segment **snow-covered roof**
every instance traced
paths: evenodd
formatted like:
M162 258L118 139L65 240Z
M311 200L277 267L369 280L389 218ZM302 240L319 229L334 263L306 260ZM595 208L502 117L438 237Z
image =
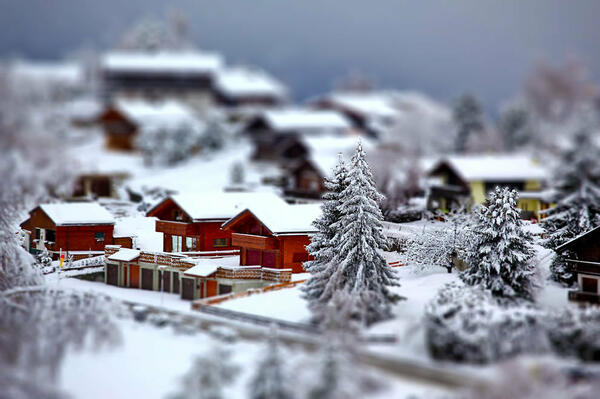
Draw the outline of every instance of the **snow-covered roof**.
M184 275L187 275L197 277L206 277L216 272L219 267L228 267L235 266L239 265L240 256L227 256L229 257L211 258L199 258L189 259L196 265L189 269L185 270Z
M114 224L115 221L112 215L103 207L96 203L57 203L55 204L41 204L40 207L56 225L70 225L93 224Z
M441 163L446 162L467 182L474 181L487 181L491 182L498 181L542 180L546 178L547 172L542 166L529 156L525 155L475 155L471 156L453 156L444 158L433 165L429 171L434 171Z
M123 261L128 262L133 260L139 257L141 252L140 250L131 249L127 248L120 248L119 251L113 254L108 257L109 260L118 261Z
M302 142L306 145L309 150L310 156L309 160L319 169L324 176L330 175L338 160L338 154L342 154L346 162L350 161L351 157L355 150L359 139L360 139L364 150L368 153L375 148L376 144L374 140L367 137L363 137L348 135L320 135L316 136L305 136L301 137Z
M256 204L261 204L267 207L277 207L287 203L283 200L273 193L259 192L261 193L237 192L209 192L196 195L181 194L169 197L190 216L193 220L226 220L234 216L243 210Z
M153 217L133 216L135 217L126 217L116 220L114 230L113 237L134 237L133 243L137 249L152 251L157 251L162 249L163 241L163 234L155 231L157 218Z
M176 125L182 123L190 123L195 124L199 122L190 108L181 102L172 100L161 102L150 102L142 100L132 100L120 99L114 102L114 107L125 115L129 119L133 122L139 125L146 124L159 124Z
M600 226L598 226L594 228L585 232L574 238L564 243L556 248L556 251L561 251L568 248L569 247L575 242L584 237L598 230L600 230Z
M324 98L325 100L349 110L349 111L362 114L369 117L381 117L392 118L398 116L398 110L394 108L389 97L388 96L378 92L372 93L338 92L340 93L334 93Z
M287 95L287 90L283 84L263 71L241 67L229 68L218 71L215 82L216 89L229 97L244 97L248 96L273 97L284 99Z
M11 64L11 72L18 78L41 82L41 81L68 84L82 84L84 75L83 69L80 64L73 62L60 62L45 61L41 62L25 61L18 61Z
M213 73L222 67L223 63L222 55L215 53L191 51L179 52L170 51L150 52L110 52L104 55L102 59L102 67L106 70L120 72L135 72L165 74L200 74Z
M278 206L270 206L267 204L258 204L248 207L248 211L252 213L258 219L274 234L297 233L308 233L315 232L316 228L312 225L313 221L321 215L321 204L297 204L291 205L284 202Z
M335 111L330 111L287 108L289 109L273 110L266 111L261 115L271 127L279 131L302 130L331 131L351 129L351 125L347 119L340 113Z

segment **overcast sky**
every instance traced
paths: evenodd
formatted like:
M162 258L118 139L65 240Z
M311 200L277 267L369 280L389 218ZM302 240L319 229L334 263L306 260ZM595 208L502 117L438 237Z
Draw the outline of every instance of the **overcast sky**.
M290 86L295 97L301 99L330 89L334 79L355 68L375 79L379 86L420 90L445 102L465 91L473 92L482 99L491 113L505 99L514 94L535 62L541 58L560 64L568 55L576 55L588 65L593 78L598 81L600 66L600 0L467 0L463 1L342 0L179 0L167 2L159 0L0 0L0 55L56 59L84 46L102 49L114 45L123 30L142 16L161 16L170 8L177 8L188 16L194 39L199 48L221 51L228 61L256 64L272 72Z

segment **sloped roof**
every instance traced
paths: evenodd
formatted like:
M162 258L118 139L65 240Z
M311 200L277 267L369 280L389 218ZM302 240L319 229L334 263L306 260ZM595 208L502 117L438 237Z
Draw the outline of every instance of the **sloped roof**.
M336 104L353 112L359 113L371 117L398 117L399 111L394 107L390 98L382 93L366 93L340 92L338 93L334 93L324 98L334 104Z
M170 51L148 52L134 52L121 51L106 53L101 60L102 66L105 70L121 72L137 72L163 74L200 74L213 73L222 67L223 61L222 56L216 53L192 51L180 52Z
M453 156L444 158L433 164L430 168L430 173L437 169L441 164L446 163L466 182L475 181L510 181L533 180L542 180L546 178L547 172L542 166L527 155L475 155L471 156Z
M313 221L321 215L321 204L297 204L291 205L284 202L278 206L270 206L267 204L256 204L249 207L225 223L224 226L228 224L240 216L247 211L251 213L273 234L298 233L311 233L316 231L316 228L312 225Z
M215 81L215 86L217 90L230 97L259 96L265 96L274 97L282 99L288 96L287 90L283 84L263 71L259 70L241 67L222 69L217 73Z
M197 195L182 194L178 195L174 195L170 197L185 213L195 220L227 220L250 206L257 204L263 204L268 207L278 207L286 202L273 193L223 192L208 192Z
M556 248L556 251L561 251L566 249L573 245L574 243L583 238L596 232L600 232L600 226L598 226L594 228L585 232L574 238L564 243Z
M96 203L59 203L55 204L41 204L40 207L56 225L103 224L114 224L115 221L112 215L103 207Z
M329 111L289 108L280 110L271 110L265 111L262 115L265 120L270 126L276 130L284 131L295 130L317 130L321 131L334 130L343 130L350 129L351 125L347 119L340 113L335 111Z
M161 102L151 102L140 100L133 100L119 99L114 103L114 107L125 115L129 119L138 125L155 123L173 125L171 124L187 123L196 124L200 122L194 115L193 111L186 105L178 101L172 100Z

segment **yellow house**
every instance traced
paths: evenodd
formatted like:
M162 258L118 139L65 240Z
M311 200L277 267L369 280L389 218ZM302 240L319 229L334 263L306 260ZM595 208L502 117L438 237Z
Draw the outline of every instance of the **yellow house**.
M540 164L530 157L523 155L477 155L475 156L457 156L447 157L436 162L429 168L428 175L430 179L429 194L429 207L446 211L452 209L461 204L467 206L484 203L488 193L497 186L515 188L519 193L518 207L522 210L522 218L539 220L541 211L549 206L542 200L542 192L546 178L546 171Z

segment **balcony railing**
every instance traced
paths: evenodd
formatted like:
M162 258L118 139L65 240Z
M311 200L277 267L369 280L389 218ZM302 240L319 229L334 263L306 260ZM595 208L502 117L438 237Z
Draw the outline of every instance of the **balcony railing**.
M263 250L271 250L279 248L279 244L277 240L273 237L269 237L256 235L236 233L232 233L232 246L237 246L247 248Z
M568 294L568 298L570 301L581 302L596 303L600 303L600 295L597 294L580 291L569 291Z
M156 223L156 231L164 233L171 235L184 236L190 236L194 235L194 230L193 225L188 223L168 221L164 221L158 220Z

